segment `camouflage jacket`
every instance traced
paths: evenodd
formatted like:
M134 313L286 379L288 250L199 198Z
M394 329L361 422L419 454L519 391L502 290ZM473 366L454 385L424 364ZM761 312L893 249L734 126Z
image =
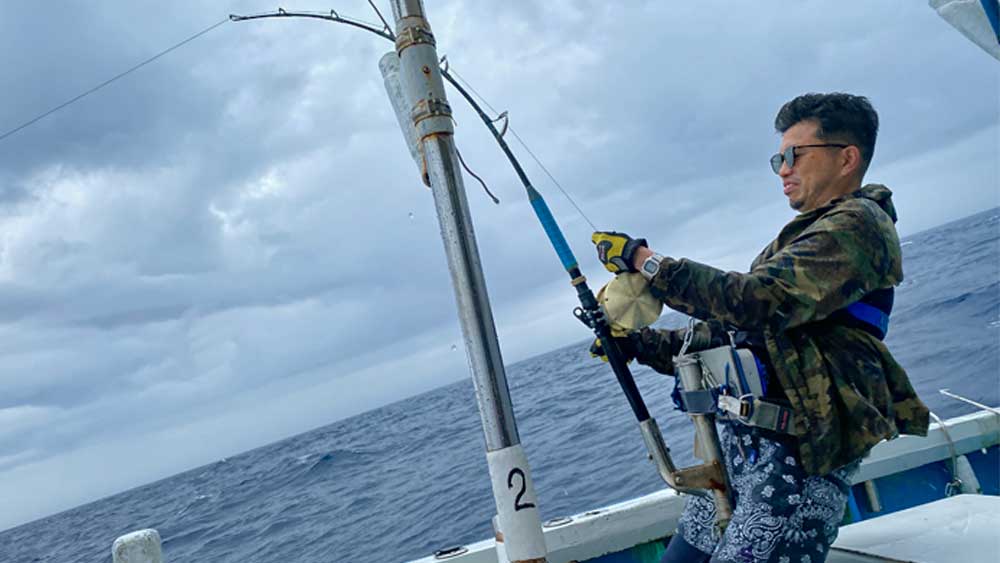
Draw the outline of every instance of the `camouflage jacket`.
M702 320L715 320L700 327L730 328L763 332L775 374L797 416L794 434L798 437L801 462L810 474L823 475L866 454L877 442L903 434L927 435L928 409L917 396L906 374L881 341L866 332L828 319L832 313L853 303L871 291L897 285L902 281L901 250L894 224L896 216L888 188L873 183L824 206L796 216L754 260L749 273L726 272L686 259L664 259L659 275L651 282L651 292L670 307ZM664 339L665 349L680 341L679 331Z

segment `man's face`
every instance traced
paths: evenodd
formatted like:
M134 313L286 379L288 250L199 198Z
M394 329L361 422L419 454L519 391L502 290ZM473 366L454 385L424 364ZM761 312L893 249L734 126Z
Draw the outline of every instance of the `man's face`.
M784 193L788 198L790 207L801 213L810 211L828 202L839 194L839 188L843 181L841 177L839 159L840 149L833 147L813 147L795 150L794 167L790 168L787 163L783 163L779 171ZM819 140L816 135L818 124L815 120L807 120L798 123L786 130L782 137L779 153L783 152L787 147L826 143L830 141Z

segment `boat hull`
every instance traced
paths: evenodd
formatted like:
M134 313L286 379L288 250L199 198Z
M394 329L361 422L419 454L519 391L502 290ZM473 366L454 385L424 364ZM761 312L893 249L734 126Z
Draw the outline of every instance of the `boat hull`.
M845 526L932 504L962 492L956 484L952 470L953 458L964 457L974 473L983 495L1000 497L1000 416L990 412L980 412L932 424L926 437L904 436L878 445L863 462L854 480L844 521ZM663 490L628 501L579 514L549 521L544 528L549 563L658 563L670 536L674 533L686 498L670 490ZM432 556L417 560L411 563L437 563L444 560L462 563L498 563L493 539L466 546L463 554L443 559ZM861 555L834 550L829 561L867 561Z

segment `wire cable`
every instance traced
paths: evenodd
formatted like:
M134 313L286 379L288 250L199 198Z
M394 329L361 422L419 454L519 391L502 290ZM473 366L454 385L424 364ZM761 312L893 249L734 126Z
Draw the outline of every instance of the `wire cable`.
M463 168L479 182L486 193L492 200L495 204L499 205L500 201L489 189L485 182L481 177L471 170L465 162L460 152L456 147L456 153Z
M126 70L65 102L18 126L0 135L0 141L30 126L44 118L74 103L148 64L203 35L229 21L229 17L206 28Z
M519 143L554 184L562 193L594 231L599 230L576 203L575 201L556 179L516 132L513 127L506 127L512 133ZM456 72L453 67L449 67L449 72L459 80L488 108L495 114L500 114L497 110L490 105L488 101L471 86L468 81Z

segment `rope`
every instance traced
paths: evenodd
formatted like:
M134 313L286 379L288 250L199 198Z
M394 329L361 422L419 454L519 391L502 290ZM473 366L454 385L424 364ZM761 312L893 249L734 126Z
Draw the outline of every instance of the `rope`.
M491 192L482 178L470 169L464 160L460 151L459 152L456 147L456 153L463 168L479 182L487 194L495 204L499 204L500 200Z

